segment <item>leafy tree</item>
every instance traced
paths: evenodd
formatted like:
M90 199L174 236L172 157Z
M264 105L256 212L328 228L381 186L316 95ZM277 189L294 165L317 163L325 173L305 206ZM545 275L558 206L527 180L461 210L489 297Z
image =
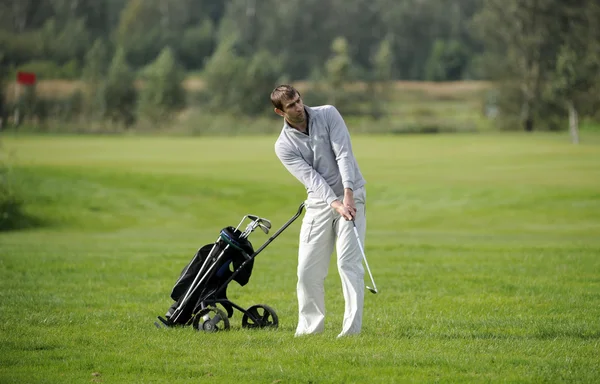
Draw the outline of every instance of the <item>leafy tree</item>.
M385 114L385 103L389 101L392 85L394 55L392 49L393 43L392 38L389 36L381 42L375 54L370 61L373 68L373 75L368 87L370 110L370 115L376 118L378 118Z
M386 28L385 24L381 22L382 13L386 11L382 8L380 3L376 1L359 1L331 0L331 6L335 11L336 16L332 23L332 28L337 36L344 37L349 44L349 48L348 53L354 66L362 68L367 72L372 68L372 64L371 58L377 52L382 37L386 36ZM326 18L320 22L327 22Z
M227 4L226 12L219 25L217 39L219 44L225 40L236 39L235 48L237 53L244 56L250 56L261 49L268 50L281 64L283 74L293 79L306 79L313 69L322 67L330 53L330 45L335 35L335 10L333 6L333 0L288 0L284 1L268 0L230 0Z
M560 19L560 31L563 38L562 43L557 55L555 70L548 88L551 97L567 110L571 137L574 143L579 143L579 117L581 113L590 115L594 113L599 104L592 101L598 99L594 96L600 85L600 56L596 53L600 52L600 30L596 27L598 18L600 18L600 6L595 1L585 0L580 0L572 2L564 7Z
M109 63L108 60L108 47L103 39L96 39L90 49L85 56L84 66L82 72L83 79L89 82L95 83L99 83L106 75Z
M126 60L125 52L123 48L118 48L113 58L109 68L107 78L103 85L102 92L103 100L105 107L105 117L116 123L123 123L128 126L134 123L136 119L135 110L137 99L137 92L134 83L135 77Z
M220 6L210 5L204 0L129 0L122 12L116 32L116 42L126 50L129 62L136 68L143 67L153 61L166 46L170 46L176 56L178 56L189 69L201 68L205 57L212 52L214 40L214 29L211 17L213 11L218 14Z
M329 86L330 104L337 104L337 100L343 95L345 85L351 81L352 62L349 53L348 43L346 39L342 37L337 37L332 43L331 47L332 55L325 64L326 79Z
M248 97L247 100L242 100L242 112L251 115L255 115L260 113L266 109L270 110L269 96L281 76L281 68L271 53L265 50L260 50L250 58L243 80L245 93Z
M6 76L7 68L1 65L2 61L2 53L0 53L0 131L2 131L6 123L7 116L8 112L8 108L6 104Z
M231 39L226 41L222 41L215 52L210 58L207 63L204 70L204 75L207 93L210 98L210 107L215 110L233 110L237 108L237 104L243 101L243 96L239 96L239 86L240 74L244 73L246 62L243 58L236 55L233 48L235 41Z
M43 57L43 51L42 34L38 31L29 31L18 34L12 34L12 33L0 30L0 50L1 54L0 61L1 65L8 67L15 67L21 64Z
M47 1L27 0L4 0L0 2L0 29L18 34L41 27L48 17L53 15L51 4Z
M515 84L520 92L520 120L523 127L527 132L533 130L535 118L539 115L544 80L553 67L556 49L553 28L556 24L556 13L561 7L561 2L557 0L487 0L481 10L475 17L474 22L475 30L482 38L486 45L487 65L487 74L491 79Z
M70 61L78 61L82 60L90 45L89 35L84 23L83 19L71 19L65 24L61 26L56 19L52 18L47 20L42 29L42 39L44 54L44 58L54 61L58 64L64 64Z
M394 55L392 38L389 36L381 42L375 54L372 58L372 64L375 81L382 83L389 83L393 77L393 71Z
M377 0L381 11L381 21L389 35L393 36L395 59L395 72L397 78L415 80L424 78L425 63L431 51L431 46L435 37L439 32L435 29L441 24L436 19L441 7L439 1L423 0L406 0L400 2L396 0Z
M426 66L426 71L425 78L430 81L442 81L446 80L446 75L444 66L445 46L445 42L439 38L435 42L432 48L431 53L428 59Z
M468 58L465 50L461 43L455 40L446 41L441 39L437 39L434 44L426 65L426 79L432 81L454 81L461 80L468 64Z
M166 47L159 56L144 72L144 86L140 93L139 107L140 115L153 121L160 122L171 116L171 113L185 106L185 92L183 88L182 82L184 78L184 73L177 63L171 47Z
M59 27L62 28L74 20L82 20L87 34L89 34L89 40L93 41L99 38L108 39L108 33L112 31L116 24L115 20L118 18L121 8L125 6L127 0L45 0L44 3L49 3L53 11L54 17L57 21Z
M280 76L281 71L277 60L273 60L273 55L265 50L260 50L250 57L242 56L235 51L236 41L231 39L222 42L210 59L205 67L206 91L210 98L211 108L218 111L225 111L236 114L257 115L268 111L269 107L268 100L268 95L272 90Z
M199 69L203 67L206 61L210 56L214 48L215 33L213 24L210 19L205 19L198 25L187 28L184 33L179 48L179 56L187 69Z
M116 42L117 46L122 47L126 53L128 62L135 68L139 68L151 62L161 51L165 38L161 25L161 14L155 0L129 0L126 6L121 13L119 24L116 30Z
M82 80L86 82L85 102L86 114L93 118L98 118L104 115L105 111L105 101L102 94L103 84L105 80L108 66L108 48L105 42L101 39L97 39L87 53L85 57L84 67L82 71Z

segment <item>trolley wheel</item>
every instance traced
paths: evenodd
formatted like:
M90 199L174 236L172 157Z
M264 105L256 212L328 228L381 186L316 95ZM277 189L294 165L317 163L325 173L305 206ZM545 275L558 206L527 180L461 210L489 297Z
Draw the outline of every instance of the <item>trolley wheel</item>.
M266 305L258 304L260 305L254 305L248 308L246 312L243 314L242 321L242 328L272 328L274 329L278 327L278 317L274 309Z
M229 320L227 316L223 311L216 307L208 307L199 311L194 318L193 323L193 327L198 331L203 331L207 333L213 333L215 332L229 330L230 326Z

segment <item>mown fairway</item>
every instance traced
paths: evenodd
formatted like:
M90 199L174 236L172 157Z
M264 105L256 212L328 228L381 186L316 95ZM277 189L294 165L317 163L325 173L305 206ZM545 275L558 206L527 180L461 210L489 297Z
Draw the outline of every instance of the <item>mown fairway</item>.
M248 286L229 285L228 298L241 305L266 304L276 308L281 326L275 331L242 330L239 311L232 317L232 331L205 335L190 328L157 330L152 322L169 308L171 287L198 247L215 240L221 227L237 224L244 214L253 213L270 219L276 229L292 216L304 197L303 187L279 164L272 150L275 137L199 138L87 137L3 137L3 145L12 155L14 174L23 192L28 212L38 219L32 228L0 234L0 383L200 383L380 383L409 382L598 382L600 367L600 136L583 136L583 145L573 146L564 135L502 135L406 136L354 136L354 148L368 183L368 225L366 251L380 294L366 296L363 333L355 338L335 339L341 327L343 304L334 258L326 284L328 313L326 333L315 337L293 338L296 323L295 268L299 219L258 257ZM256 247L268 238L258 230L250 237Z

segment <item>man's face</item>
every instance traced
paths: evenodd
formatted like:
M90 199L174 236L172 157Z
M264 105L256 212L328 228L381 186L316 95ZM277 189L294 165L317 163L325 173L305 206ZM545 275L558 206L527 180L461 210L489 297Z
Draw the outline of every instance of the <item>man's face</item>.
M293 99L283 100L283 110L277 109L276 108L275 112L286 119L289 123L294 124L302 124L305 120L305 112L303 103L301 97L297 94Z

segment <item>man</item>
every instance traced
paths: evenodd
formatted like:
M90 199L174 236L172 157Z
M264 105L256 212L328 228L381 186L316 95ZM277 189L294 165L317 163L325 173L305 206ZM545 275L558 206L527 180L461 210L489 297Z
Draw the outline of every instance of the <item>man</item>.
M298 273L297 291L299 310L299 320L295 335L315 334L323 331L325 315L324 284L334 246L337 252L337 264L342 283L342 287L345 303L345 313L341 332L338 337L356 334L361 331L364 294L364 272L361 252L354 233L352 220L356 224L362 243L366 233L365 201L366 197L365 182L352 151L350 135L342 117L334 106L309 107L304 105L298 91L290 85L280 85L271 92L271 99L276 113L284 118L284 126L275 145L275 152L287 170L305 186L308 195L305 204L306 212L301 226L298 259Z

